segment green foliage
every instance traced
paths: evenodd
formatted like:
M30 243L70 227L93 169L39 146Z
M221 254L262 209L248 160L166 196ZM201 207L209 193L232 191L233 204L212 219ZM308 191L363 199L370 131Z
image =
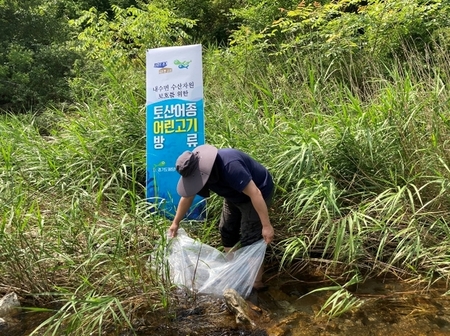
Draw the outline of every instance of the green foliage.
M143 102L145 83L145 49L184 44L189 37L185 32L185 29L193 26L194 22L190 20L177 18L171 11L159 8L151 3L142 8L131 7L126 9L113 6L114 16L111 20L106 13L101 13L94 9L85 12L76 20L72 20L71 24L81 30L75 48L87 58L77 64L75 68L77 76L71 83L72 90L82 99L92 94L92 85L116 85L110 81L123 82L122 86L126 85L140 94Z
M448 104L448 97L441 78L449 73L440 66L447 63L447 57L436 52L432 58L424 58L419 50L407 49L408 61L395 63L387 73L384 63L365 69L366 81L355 80L355 72L345 72L347 79L344 83L319 61L299 60L295 65L282 61L292 57L273 59L260 57L254 62L239 63L240 54L210 52L206 54L206 77L208 100L215 103L207 105L208 139L219 145L243 148L268 165L275 177L278 186L275 216L285 223L278 231L282 236L288 229L285 260L300 256L308 258L309 253L320 253L321 257L356 265L364 260L394 260L397 268L407 259L411 269L417 269L420 263L414 251L424 247L424 242L409 239L429 226L442 220L439 214L433 215L443 204L449 205L443 193L448 176L446 169L449 158L442 146L436 146L437 138L444 142L449 130L447 118L441 119ZM402 242L402 249L392 250L399 238L391 235L399 226L412 227ZM222 123L209 123L220 115ZM430 69L440 69L438 78ZM367 241L359 238L367 234ZM210 78L221 78L217 82ZM380 199L376 195L387 195Z
M195 20L196 25L188 31L195 41L199 41L205 44L221 45L222 46L228 45L229 39L235 30L239 30L241 26L245 26L258 33L280 16L280 7L284 7L291 8L297 4L297 1L288 0L266 1L238 1L222 0L210 1L204 0L200 1L178 0L169 0L167 1L153 1L159 6L173 10L178 17L187 18Z
M134 92L121 90L121 84L111 80L115 86L103 87L99 96L90 97L90 106L82 105L68 111L48 110L36 117L32 115L3 115L0 119L1 140L0 163L0 252L0 270L3 282L16 287L17 292L36 294L41 306L57 301L61 309L40 327L39 334L56 334L67 333L83 335L93 332L102 333L110 326L114 331L121 327L129 327L129 319L139 307L151 311L169 305L166 293L169 284L160 282L160 269L149 270L146 265L150 252L156 250L157 239L165 233L166 219L153 217L150 204L144 200L145 170L145 114L139 108ZM161 262L161 255L151 261L158 266Z
M101 13L105 12L112 16L113 12L112 7L117 6L124 8L127 8L132 6L136 6L139 0L69 0L68 2L70 7L74 9L77 12L88 10L94 8Z
M25 3L13 0L0 2L1 45L0 88L2 103L30 106L66 95L78 100L60 110L46 109L43 113L0 117L0 272L3 282L25 293L38 293L45 303L58 299L63 309L41 327L57 334L66 325L74 334L103 333L106 327L129 327L136 309L150 310L170 307L170 287L159 267L147 268L146 261L157 267L163 255L157 244L165 234L168 220L155 216L145 198L145 49L190 43L192 38L210 41L233 33L230 48L205 47L204 57L207 142L223 147L241 148L266 165L273 174L277 187L271 214L276 231L276 252L283 268L295 268L297 262L323 260L318 267L334 269L337 264L354 276L346 284L318 289L334 291L320 312L335 317L362 303L349 292L349 286L363 282L362 277L392 272L418 280L449 279L449 215L450 155L448 149L450 134L450 97L446 86L450 78L448 10L443 1L396 1L390 2L349 0L294 3L290 1L201 1L197 3L178 1L144 3L129 1L82 1L78 4L36 0ZM210 221L191 229L206 240L216 239L214 224L220 215L220 199L212 199L208 208ZM71 70L76 73L68 93L64 80ZM80 32L76 41L65 43L74 31ZM149 258L149 251L158 251L161 255ZM77 17L78 10L95 7ZM73 18L70 28L62 17ZM72 67L76 55L85 55Z
M172 12L159 8L154 5L150 4L142 9L134 7L124 9L113 5L114 17L111 21L105 13L101 13L94 9L85 12L79 19L71 21L73 25L83 29L78 38L79 42L77 48L93 60L99 60L109 67L119 69L145 54L145 49L181 44L189 37L182 28L191 27L195 23L191 20L176 18Z
M24 2L7 1L0 4L0 28L2 35L0 42L0 105L6 108L17 111L25 111L31 108L38 108L51 102L64 101L71 97L67 80L71 72L71 67L78 55L69 49L65 42L72 34L67 23L63 2L59 1L51 2L37 0Z
M400 0L387 2L383 1L342 0L334 2L328 2L322 5L318 2L302 2L294 9L283 9L279 19L268 25L264 35L260 37L260 44L266 47L268 39L272 44L269 50L289 54L293 52L305 55L314 55L321 58L329 63L333 60L347 60L350 55L355 59L362 57L376 58L380 60L388 58L393 54L401 53L405 43L413 44L419 49L430 43L433 33L443 27L448 26L449 8L440 0L423 2ZM250 24L251 13L250 9L246 9L247 13L241 10L235 12L248 18ZM257 32L263 27L251 24L250 29ZM251 7L252 11L259 7Z
M233 146L248 152L268 166L275 178L277 189L271 214L278 241L277 248L283 252L281 269L295 270L307 263L334 271L336 265L367 277L393 272L399 276L431 283L438 279L448 279L450 266L447 253L449 242L447 216L450 200L446 195L449 186L450 158L447 150L450 125L446 112L450 106L447 86L449 54L446 48L431 46L425 50L416 50L414 46L403 46L402 53L387 62L374 60L370 66L362 68L363 63L351 61L339 70L318 58L304 57L300 53L268 55L254 44L233 46L225 51L209 50L205 54L205 82L207 86L207 141L220 146ZM337 287L321 311L334 317L361 303L347 289Z
M352 294L347 288L358 284L362 282L362 278L360 274L356 273L343 285L337 283L333 286L319 288L308 293L308 295L314 293L325 291L333 291L333 292L326 301L318 313L318 315L322 314L326 314L330 318L338 317L347 312L355 309L359 307L363 304L363 301Z
M247 27L253 31L258 32L263 32L266 28L271 26L273 22L284 16L286 11L293 9L298 5L298 1L284 0L271 1L265 0L267 1L245 1L245 5L235 6L230 10L235 19L243 26Z
M178 18L186 18L194 21L195 25L190 28L188 32L193 38L194 40L205 41L214 41L215 39L222 40L226 35L226 31L229 27L229 23L226 17L226 14L218 8L223 1L212 1L204 0L200 1L178 0L163 0L154 2L158 7L167 9L174 13Z
M84 298L77 298L75 294L65 299L66 303L49 318L36 328L30 335L54 335L60 333L60 327L63 322L66 326L64 333L68 335L76 332L80 334L101 334L105 331L104 320L114 322L114 329L121 325L133 328L128 318L126 310L127 307L123 307L121 301L114 297L100 296L94 291L90 291ZM46 331L44 333L40 332L42 328Z

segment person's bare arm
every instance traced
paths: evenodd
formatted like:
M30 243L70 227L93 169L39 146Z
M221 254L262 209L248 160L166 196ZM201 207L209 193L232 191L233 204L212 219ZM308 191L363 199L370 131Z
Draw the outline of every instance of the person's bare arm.
M180 201L179 201L176 213L171 225L169 228L168 233L170 237L175 237L179 228L179 224L180 222L184 217L192 204L195 194L194 196L186 197L181 197Z
M270 222L267 205L263 197L261 192L254 182L255 181L251 180L248 185L244 188L243 193L250 197L252 204L259 216L262 224L262 235L264 239L267 244L271 243L274 237L274 230Z

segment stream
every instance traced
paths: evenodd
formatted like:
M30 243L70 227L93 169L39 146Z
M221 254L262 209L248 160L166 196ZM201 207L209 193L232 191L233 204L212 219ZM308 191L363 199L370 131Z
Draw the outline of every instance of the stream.
M351 310L336 318L317 315L332 292L323 291L305 295L310 291L319 287L317 283L279 277L268 282L270 286L268 291L251 295L249 300L269 313L256 322L257 327L253 328L249 325L238 325L233 317L219 301L212 303L198 298L195 307L180 307L176 317L169 323L161 323L159 327L143 328L141 335L160 335L164 336L179 335L263 335L276 336L369 335L373 336L404 335L435 335L450 335L450 297L442 294L446 292L444 288L440 288L424 291L414 287L395 278L389 279L385 278L370 279L351 292L363 301L361 306Z
M257 335L282 336L363 335L379 336L402 335L427 336L450 335L450 297L447 293L445 284L426 290L422 287L391 277L369 279L351 290L353 295L362 300L362 304L338 317L331 319L318 313L332 292L323 291L310 293L314 289L329 286L318 278L307 275L295 278L287 275L279 276L274 275L265 282L270 286L266 292L252 293L248 300L262 309L261 317L256 320L253 327L248 323L238 324L234 315L228 311L223 299L200 295L192 296L182 292L174 293L174 304L170 313L163 316L143 315L133 321L134 331L110 332L108 336L154 335L161 336L184 336L202 335L212 336ZM0 335L15 336L27 336L46 316L34 313L23 313L16 317L16 322L6 329L0 329Z

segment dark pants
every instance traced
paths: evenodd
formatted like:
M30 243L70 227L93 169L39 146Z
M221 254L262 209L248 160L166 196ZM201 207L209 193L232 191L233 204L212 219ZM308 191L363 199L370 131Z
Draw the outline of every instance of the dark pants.
M250 245L263 238L262 235L262 225L258 214L254 208L251 202L235 204L225 199L224 199L222 212L219 227L223 246L229 248L235 247L240 241L240 246L242 247ZM271 195L264 200L269 208L272 197Z

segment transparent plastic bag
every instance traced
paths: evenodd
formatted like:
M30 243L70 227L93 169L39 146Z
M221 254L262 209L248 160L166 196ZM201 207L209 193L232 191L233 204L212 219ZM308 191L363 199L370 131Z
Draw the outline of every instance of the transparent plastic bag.
M210 246L202 243L189 237L184 230L179 228L177 237L170 239L167 252L167 260L169 265L170 277L173 284L199 293L208 294L221 297L225 289L232 288L245 298L249 296L259 269L263 262L267 245L263 239L251 245L241 248L234 252L225 254Z

